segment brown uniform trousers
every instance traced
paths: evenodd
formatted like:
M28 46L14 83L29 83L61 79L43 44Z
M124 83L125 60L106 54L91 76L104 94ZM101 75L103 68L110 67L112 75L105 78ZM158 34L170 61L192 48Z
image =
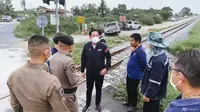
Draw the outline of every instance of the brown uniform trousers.
M62 86L65 92L65 98L66 98L67 104L66 104L70 111L71 112L78 112L78 106L76 94L77 85L80 79L80 77L81 76L77 75L76 66L74 61L69 54L64 54L60 52L57 52L57 53L53 55L50 61L50 65L51 73L54 75L59 79ZM67 91L69 92L66 93L66 91ZM74 91L71 91L72 90Z
M43 65L36 64L32 64L28 62L26 65L18 69L12 73L8 79L7 84L9 88L11 101L10 102L14 112L19 112L22 108L24 112L51 112L49 111L58 112L70 112L66 105L65 106L66 101L64 97L64 92L58 79L54 76L46 72Z

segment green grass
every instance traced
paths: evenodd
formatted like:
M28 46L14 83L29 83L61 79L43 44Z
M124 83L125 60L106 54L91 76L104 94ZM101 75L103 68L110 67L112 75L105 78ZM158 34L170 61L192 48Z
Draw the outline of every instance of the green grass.
M169 82L168 84L167 93L167 97L161 101L161 110L164 111L168 106L170 102L171 101L177 98L180 93L171 86ZM121 83L117 86L117 90L113 95L114 98L118 100L125 101L126 101L127 98L126 87L125 83L121 82L123 83ZM138 92L139 90L138 101L138 107L141 108L142 108L143 104L143 96L140 92L140 88L141 88L139 85L139 89ZM169 76L169 81L170 79L170 74Z
M75 44L73 49L72 56L72 57L77 65L79 65L81 60L79 59L81 59L81 55L83 47L85 43L77 43L79 44Z
M106 39L108 47L111 48L118 46L118 45L128 41L129 39L129 37L124 36L120 36L118 37L110 37ZM76 61L75 62L77 65L80 64L80 60L83 47L85 43L85 42L81 43L76 43L74 46L72 54L72 58Z
M177 43L173 45L171 46L173 47L168 48L168 52L169 50L172 54L176 55L186 50L195 49L199 49L200 47L200 30L199 32L200 26L200 21L197 22L197 23L189 34L189 38L188 39ZM169 82L168 85L167 92L167 96L166 98L162 100L161 104L161 108L163 112L167 107L169 104L171 100L175 100L176 98L180 93L171 86ZM126 92L126 88L124 83L120 83L122 84L119 84L118 89L114 95L113 95L116 99L125 101L127 97ZM139 101L138 105L141 109L143 101L141 100L142 96L140 93L139 97ZM164 29L156 29L156 31L159 31ZM170 74L169 77L170 79Z
M177 43L172 46L173 47L168 48L168 51L173 54L176 55L184 51L194 49L199 49L200 47L200 30L199 32L200 26L200 22L199 20L195 26L194 26L192 30L189 34L189 35L188 39Z
M129 36L115 36L111 37L108 37L106 38L107 44L108 47L111 48L118 46L123 43L127 42L131 41L130 40ZM76 63L76 64L80 64L80 59L82 50L85 43L84 42L82 43L76 43L74 46L73 53L72 51L72 56ZM161 31L169 28L174 26L176 25L171 25L171 26L160 28L154 29L154 31ZM141 34L142 37L144 37L148 35L148 33L145 33Z
M14 33L16 37L21 38L25 39L23 40L28 40L32 35L37 34L41 34L41 28L39 28L36 24L36 20L38 17L39 16L35 16L25 19L19 23L15 29ZM79 31L79 27L77 23L72 19L74 18L70 18L60 17L60 21L61 23L60 27L60 31L70 35L71 34L76 32ZM56 27L55 26L50 24L50 20L44 30L45 31L45 35L48 37L52 37L56 31ZM49 19L50 17L47 13L46 17Z

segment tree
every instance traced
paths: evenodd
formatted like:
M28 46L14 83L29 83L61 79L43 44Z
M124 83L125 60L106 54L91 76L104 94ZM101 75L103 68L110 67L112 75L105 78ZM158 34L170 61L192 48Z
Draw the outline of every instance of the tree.
M161 10L161 14L160 14L162 17L164 21L165 19L165 21L169 19L173 14L172 12L174 11L169 7L163 7Z
M0 15L4 14L5 10L5 7L4 0L0 0Z
M81 8L80 10L79 6L75 6L71 8L71 10L74 14L75 15L81 15Z
M157 9L149 8L151 9L149 9L145 12L150 13L155 15L159 14L160 16L161 10Z
M105 1L103 0L101 0L100 7L99 5L99 10L101 14L102 17L105 17L105 13L108 12L109 12L109 8L107 6Z
M14 14L14 9L12 3L11 5L11 0L0 0L0 15L4 15L2 14L14 16L15 12Z
M167 12L172 12L173 10L169 7L164 7L160 10Z
M118 4L118 9L120 13L126 13L127 12L127 8L125 4Z
M173 16L176 18L179 18L179 14L177 13L176 12Z
M94 4L88 3L90 4L83 4L81 7L81 12L82 10L84 14L90 13L95 14L99 13L98 12L97 7L97 5L93 3Z
M182 16L190 16L190 13L191 9L187 7L185 7L180 11L182 12L180 12Z
M21 0L21 6L25 12L26 9L26 0Z
M114 15L120 15L120 12L118 8L113 8L112 13Z

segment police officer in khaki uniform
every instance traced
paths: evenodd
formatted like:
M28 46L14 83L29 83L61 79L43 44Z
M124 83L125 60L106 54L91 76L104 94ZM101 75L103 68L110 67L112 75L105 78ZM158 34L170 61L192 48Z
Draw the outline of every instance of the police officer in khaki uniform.
M64 92L58 79L54 76L48 73L44 68L44 64L46 61L50 56L51 52L48 38L45 37L40 35L35 35L30 38L30 39L28 43L28 47L30 55L30 60L23 66L19 68L12 73L8 79L7 84L8 86L10 91L11 105L14 111L14 112L18 112L22 111L27 112L51 112L49 111L58 112L70 112L68 108L66 106L66 101L64 97Z
M74 61L71 57L69 53L71 53L73 48L74 40L71 36L66 35L62 35L58 38L60 38L59 45L59 51L55 54L53 56L50 60L49 62L50 62L51 73L57 77L58 77L64 90L65 95L64 95L66 99L67 103L68 104L66 104L70 111L71 112L78 112L78 105L76 95L77 85L81 77L77 74L76 70L76 66Z

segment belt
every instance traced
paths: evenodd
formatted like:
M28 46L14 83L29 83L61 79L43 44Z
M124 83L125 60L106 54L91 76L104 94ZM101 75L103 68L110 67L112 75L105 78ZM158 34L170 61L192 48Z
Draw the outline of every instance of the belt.
M75 93L77 89L77 87L70 89L63 89L65 94L68 94Z

